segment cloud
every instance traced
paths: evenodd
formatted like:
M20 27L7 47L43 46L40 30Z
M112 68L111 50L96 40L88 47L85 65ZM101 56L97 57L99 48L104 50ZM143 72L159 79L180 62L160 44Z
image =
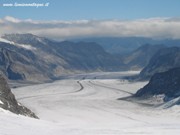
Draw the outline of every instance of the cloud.
M129 20L88 20L66 21L62 21L56 20L48 21L34 20L30 19L22 20L8 16L4 18L0 19L0 30L1 28L0 34L13 33L31 33L36 35L43 36L50 38L57 39L57 40L74 38L87 37L95 37L100 36L98 37L109 36L113 37L132 36L141 37L164 38L180 38L180 18L151 18L147 19Z
M10 16L6 16L4 19L4 21L8 22L17 23L22 22L18 19L14 18Z

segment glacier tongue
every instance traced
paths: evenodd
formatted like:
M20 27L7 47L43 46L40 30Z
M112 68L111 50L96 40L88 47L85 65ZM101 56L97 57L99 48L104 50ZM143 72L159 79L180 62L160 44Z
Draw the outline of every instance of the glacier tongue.
M180 131L180 124L179 113L180 107L176 106L176 111L172 110L164 109L150 107L132 102L120 100L117 100L117 98L129 96L131 93L135 93L137 89L144 86L147 82L129 82L122 79L121 77L117 78L117 71L116 73L110 73L112 78L103 79L107 74L100 73L90 74L80 75L78 80L78 75L67 79L56 81L52 83L42 84L17 88L13 90L19 101L36 112L40 119L41 120L34 120L20 116L11 116L4 114L0 116L0 133L3 134L13 132L14 135L24 134L29 135L31 134L36 135L42 134L65 135L121 135L119 134L128 135L138 135L142 134L146 135L150 134L153 135L157 135L161 134L166 135L172 134L175 135L179 135ZM8 127L4 127L3 122L10 126ZM10 127L15 127L16 129L10 131ZM118 76L122 76L121 72ZM113 80L113 75L116 77Z

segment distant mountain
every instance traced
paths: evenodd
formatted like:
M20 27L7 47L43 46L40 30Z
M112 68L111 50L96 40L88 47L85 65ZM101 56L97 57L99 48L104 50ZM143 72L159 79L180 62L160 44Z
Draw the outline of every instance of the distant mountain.
M127 54L133 51L142 45L146 44L150 44L155 45L162 44L166 46L172 47L173 46L180 46L180 40L178 39L155 39L143 37L95 37L93 38L94 37L90 38L75 39L72 41L77 41L77 42L81 41L90 42L95 42L102 46L105 50L106 51L112 54Z
M5 74L10 80L23 79L33 81L39 81L37 80L44 81L54 79L64 74L85 72L100 71L117 71L125 69L122 62L121 58L118 58L113 55L106 52L104 50L101 46L93 42L78 42L76 43L68 41L59 42L50 40L46 38L40 37L30 34L9 34L3 36L0 40L0 56L1 54L0 60L1 64L0 69L4 75Z
M48 80L53 77L53 72L51 67L51 63L55 61L56 62L58 62L58 57L53 57L53 56L46 53L43 52L45 51L40 51L40 49L29 49L22 47L21 47L14 45L8 43L0 42L0 60L1 66L0 64L0 69L3 74L7 76L8 79L13 80L22 80L39 81L37 80L43 81ZM54 61L51 61L50 58L55 59ZM48 60L46 57L47 57L50 56L49 61Z
M20 44L24 44L29 45L27 44L34 45L41 44L45 44L49 41L48 40L47 38L39 37L35 35L28 33L24 34L6 34L2 36L2 38L7 40L8 41L9 41Z
M53 48L56 48L57 53L69 64L68 68L73 70L73 69L77 70L98 71L115 71L122 70L123 64L120 58L116 58L116 57L104 51L104 49L99 45L95 43L91 42L81 42L75 43L67 41L64 41L59 44L55 44L54 43Z
M165 46L163 45L154 45L146 44L139 47L139 48L132 52L128 54L123 57L123 63L132 70L133 69L141 69L145 67L149 62L153 55L158 51L163 48L165 48Z
M152 39L148 38L134 37L99 37L95 38L91 38L77 39L73 40L75 41L79 41L77 42L81 41L90 42L95 42L102 46L106 51L112 54L126 54L132 51L133 51L142 45L148 43L152 42Z
M21 104L16 101L18 100L16 100L14 95L11 91L5 79L1 74L0 77L0 107L6 110L8 110L14 113L23 115L35 118L38 118L33 112Z
M134 95L137 97L142 97L146 98L159 95L164 95L164 101L167 101L176 98L180 96L180 68L174 68L165 72L159 73L154 74L151 78L148 84L141 89L137 91L138 92ZM179 102L180 104L180 101Z
M148 79L156 73L163 72L176 67L180 67L180 48L178 47L171 47L169 48L165 48L160 50L150 59L149 63L140 73L139 77L141 80Z
M0 40L0 60L1 64L0 66L0 70L8 79L15 80L44 81L48 81L54 79L56 79L60 76L66 74L86 72L103 71L110 71L135 70L144 68L140 75L140 79L147 79L151 77L154 73L168 70L170 67L174 67L179 66L177 61L174 60L174 56L166 58L172 63L168 66L169 62L167 62L166 66L158 67L164 62L166 62L163 57L167 57L167 54L170 49L167 48L167 53L160 52L158 51L166 47L163 45L152 45L148 44L142 45L144 43L148 42L153 43L161 41L165 43L172 43L170 44L178 43L179 40L153 40L149 38L132 37L114 38L94 38L97 40L91 39L84 39L87 41L96 41L104 44L100 46L100 45L94 42L83 42L85 41L77 42L66 41L60 42L54 41L43 37L39 37L35 35L29 34L8 34L1 37ZM124 47L126 51L121 50L124 54L112 54L105 51L103 47L109 50L110 45L120 47ZM172 62L174 61L174 65Z

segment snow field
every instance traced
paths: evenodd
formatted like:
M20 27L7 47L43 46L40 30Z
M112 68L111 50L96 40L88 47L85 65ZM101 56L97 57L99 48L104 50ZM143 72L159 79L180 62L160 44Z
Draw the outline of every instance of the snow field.
M154 135L167 135L171 134L176 135L180 135L180 119L179 114L180 110L180 106L175 106L169 109L155 108L141 105L134 102L116 99L129 96L136 92L140 88L144 86L147 82L141 82L131 83L121 77L128 75L136 74L133 72L126 72L124 73L120 72L118 73L97 73L82 75L84 74L78 75L70 76L65 79L51 83L35 85L17 88L12 90L19 102L30 108L33 111L40 117L40 121L22 116L18 116L8 112L0 111L0 135L40 135L38 134L47 135L122 135L145 135L149 134Z

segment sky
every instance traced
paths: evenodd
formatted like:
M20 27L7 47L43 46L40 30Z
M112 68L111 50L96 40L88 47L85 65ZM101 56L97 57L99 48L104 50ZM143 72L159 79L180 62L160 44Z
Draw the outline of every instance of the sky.
M70 38L86 36L144 36L148 37L171 38L180 38L179 26L180 11L180 0L0 0L0 34L7 33L22 33L27 32L56 39L62 38ZM17 4L36 4L32 6L20 6ZM45 4L43 6L37 7L37 4ZM13 6L7 6L7 4L11 5Z
M23 19L46 20L70 20L93 19L140 19L144 18L165 17L179 17L180 11L180 0L1 0L0 3L0 16L1 18L7 16L12 16L16 18ZM48 7L37 7L39 8L33 7L3 7L3 4L7 4L8 3L45 3L49 3Z

